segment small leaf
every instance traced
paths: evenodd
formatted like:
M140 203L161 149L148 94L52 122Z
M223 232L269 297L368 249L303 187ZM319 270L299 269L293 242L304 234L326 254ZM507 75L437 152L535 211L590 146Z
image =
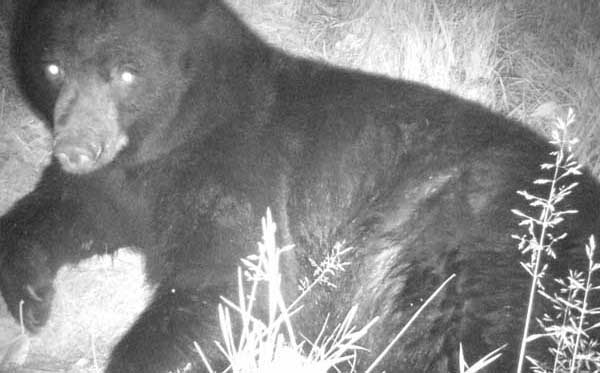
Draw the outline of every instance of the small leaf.
M557 217L548 222L548 224L551 226L555 226L559 224L564 221L564 219L560 217Z
M539 199L539 197L533 195L527 192L528 191L520 190L522 191L517 191L517 195L518 194L522 196L526 199L528 200L535 199Z
M540 165L541 169L544 170L552 169L556 166L554 164L544 163Z

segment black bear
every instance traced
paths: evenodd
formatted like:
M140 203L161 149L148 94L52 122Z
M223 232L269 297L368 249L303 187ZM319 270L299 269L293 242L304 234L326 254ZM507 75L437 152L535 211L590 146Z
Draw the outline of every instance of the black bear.
M286 296L294 298L297 280L313 272L309 257L319 262L340 241L353 248L349 265L335 288L317 288L296 321L297 328L310 338L316 337L325 314L339 321L353 304L358 304L357 325L381 318L361 343L369 350L358 355L357 370L364 369L398 332L422 300L453 272L457 277L377 367L388 372L456 372L459 341L463 343L470 360L508 342L503 358L492 365L489 372L508 372L514 367L530 279L519 264L520 256L513 238L518 220L510 211L511 207L532 212L516 190L544 191L533 184L552 149L548 142L521 125L474 104L428 87L345 70L289 56L261 42L220 0L37 0L22 2L16 16L12 41L13 64L18 81L32 108L46 121L53 135L53 158L34 191L16 203L0 220L0 289L12 313L18 317L18 303L24 301L24 325L34 333L47 321L53 296L53 279L59 266L126 246L139 247L147 258L147 277L158 286L154 299L113 351L106 372L172 372L190 363L199 371L203 369L191 342L198 341L213 362L224 361L212 342L220 337L216 311L220 296L234 293L238 260L254 251L260 236L260 218L270 205L278 227L279 244L296 244L284 263ZM560 226L570 233L557 249L559 260L550 270L557 273L585 262L583 246L590 234L599 232L600 186L587 174L578 178L577 193L560 206L580 210Z

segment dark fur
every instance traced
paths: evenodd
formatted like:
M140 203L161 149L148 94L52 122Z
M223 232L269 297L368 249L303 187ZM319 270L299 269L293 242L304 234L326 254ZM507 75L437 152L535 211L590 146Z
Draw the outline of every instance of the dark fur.
M428 87L335 68L287 56L261 43L221 2L196 0L42 0L23 7L13 35L13 58L19 82L32 107L45 119L55 136L54 158L34 191L21 200L0 221L0 287L12 313L17 316L19 299L25 300L25 324L32 332L43 326L49 315L55 273L61 265L131 244L146 254L148 279L160 285L152 303L115 348L107 372L165 372L199 359L191 347L194 340L207 350L214 363L222 360L212 341L219 338L216 311L219 295L235 295L235 270L240 258L254 251L260 236L260 218L270 205L277 222L279 244L296 243L296 249L284 258L287 300L293 299L298 278L313 274L308 257L320 262L338 240L353 248L350 267L339 277L337 289L318 289L308 298L302 314L295 319L298 330L314 339L327 313L337 323L353 304L360 304L356 322L360 326L378 315L381 319L362 342L370 351L359 354L358 366L364 368L391 340L422 301L452 273L458 274L378 367L389 372L455 372L459 342L463 343L470 361L507 342L509 346L490 371L505 372L513 369L530 279L518 264L520 257L511 233L519 232L511 208L531 211L515 191L523 189L544 194L545 188L536 190L531 182L540 176L539 163L550 161L548 142L524 127L474 104ZM560 207L580 210L559 227L570 233L557 249L561 260L550 269L564 276L566 267L578 267L585 259L583 246L590 234L598 232L599 185L587 174L579 178L578 192ZM64 73L50 79L44 72L44 62L64 66ZM134 84L124 84L118 76L126 68L138 73ZM128 139L127 145L111 148L119 136Z

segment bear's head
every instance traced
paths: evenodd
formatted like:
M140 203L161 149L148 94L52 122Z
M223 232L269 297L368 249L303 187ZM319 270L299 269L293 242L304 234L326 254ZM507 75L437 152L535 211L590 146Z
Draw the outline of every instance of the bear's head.
M236 50L236 32L225 28L229 26L215 20L225 20L223 7L218 2L197 0L132 0L127 2L110 0L31 0L19 10L12 41L12 58L19 84L34 110L45 120L53 135L53 154L65 171L78 174L90 173L112 163L137 163L154 158L183 142L191 132L209 130L221 115L228 103L214 97L230 97L222 91L229 88L218 79L230 79L231 75L222 70L223 61L234 60L225 50Z

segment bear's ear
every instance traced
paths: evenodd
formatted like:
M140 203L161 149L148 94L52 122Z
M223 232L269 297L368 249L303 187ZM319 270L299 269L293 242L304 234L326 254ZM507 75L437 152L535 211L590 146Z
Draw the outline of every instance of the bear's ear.
M151 8L155 9L176 19L183 24L192 24L197 22L202 19L203 16L210 3L212 3L219 0L175 0L177 1L169 0L146 0L146 5Z

